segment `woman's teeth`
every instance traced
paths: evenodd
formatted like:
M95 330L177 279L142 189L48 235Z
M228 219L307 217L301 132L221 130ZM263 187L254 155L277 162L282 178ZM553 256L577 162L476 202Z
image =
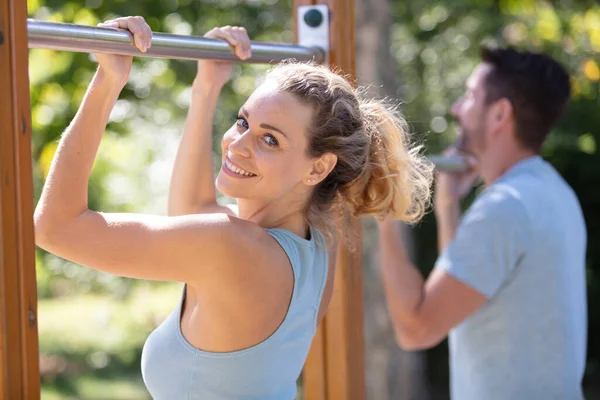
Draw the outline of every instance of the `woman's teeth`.
M255 174L253 174L237 167L232 164L227 160L225 160L225 163L228 168L229 169L234 172L241 175L248 176L255 176Z

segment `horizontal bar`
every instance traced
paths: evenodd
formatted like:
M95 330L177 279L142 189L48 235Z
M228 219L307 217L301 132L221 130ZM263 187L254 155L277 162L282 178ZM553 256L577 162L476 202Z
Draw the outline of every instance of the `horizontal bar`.
M436 169L440 171L453 172L458 172L466 170L466 164L464 158L460 156L449 156L437 155L433 155L428 157L430 161L434 164Z
M138 50L133 44L132 36L128 31L105 28L71 24L41 21L29 19L27 23L29 44L29 48L39 48L90 53L95 52L159 58L182 59L190 60L205 59L240 61L234 54L231 48L225 41L195 36L189 36L161 33L153 33L152 46L145 54ZM298 61L314 61L320 63L324 60L324 52L319 48L294 45L252 41L251 46L252 54L251 58L243 61L250 63L263 63L278 62L292 58Z
M152 47L144 54L133 45L131 33L121 30L62 23L46 22L29 19L27 24L28 28L29 48L40 48L79 52L101 52L127 55L190 60L205 59L240 61L233 53L230 46L224 41L200 37L158 33L153 34ZM308 61L323 62L324 55L321 49L315 47L311 48L293 45L251 41L252 57L244 62L257 63L266 63L293 58L299 61ZM463 158L458 156L445 156L436 155L428 157L439 171L460 171L465 169L465 163Z

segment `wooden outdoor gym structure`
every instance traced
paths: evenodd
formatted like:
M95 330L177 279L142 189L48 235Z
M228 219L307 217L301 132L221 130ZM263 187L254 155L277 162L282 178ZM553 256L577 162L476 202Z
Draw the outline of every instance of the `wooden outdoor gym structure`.
M35 46L73 51L92 50L84 39L76 42L68 35L49 39L44 24L27 20L26 2L22 0L0 0L0 223L1 227L0 238L0 400L40 399L40 384L37 315L37 289L35 271L31 145L32 138L28 68L28 48ZM343 243L338 250L337 267L333 294L328 313L318 329L303 372L304 396L305 400L361 400L365 398L365 375L363 323L363 294L360 244L358 240L351 253ZM329 22L328 64L333 68L340 69L353 80L355 75L354 0L293 0L295 32L295 41L298 42L298 11L301 6L327 5ZM253 41L253 62L265 62L269 59L282 59L293 55L300 59L320 55L312 48L290 45L264 45ZM185 46L173 50L178 44L169 43L169 35L156 35L149 55L177 58L194 58ZM227 44L203 43L198 37L194 46L205 46L203 58L227 58L231 52ZM445 169L460 168L460 160L436 159L436 165ZM360 222L356 219L350 221L355 238L360 238ZM120 48L116 52L128 51L130 43L113 43L109 45ZM163 54L152 54L162 46L155 41L164 39ZM109 35L121 36L121 42L125 34L112 31ZM191 37L181 37L179 45ZM70 43L57 45L62 40Z

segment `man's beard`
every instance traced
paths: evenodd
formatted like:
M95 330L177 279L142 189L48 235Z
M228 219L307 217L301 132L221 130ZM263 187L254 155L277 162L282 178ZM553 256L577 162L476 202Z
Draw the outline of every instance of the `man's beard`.
M456 151L457 150L462 153L469 152L469 143L470 142L469 137L471 136L471 132L467 131L464 127L460 127L459 128L455 144Z
M458 132L455 144L455 147L459 152L474 155L482 151L484 143L483 130L482 123L475 129L468 129L459 124Z

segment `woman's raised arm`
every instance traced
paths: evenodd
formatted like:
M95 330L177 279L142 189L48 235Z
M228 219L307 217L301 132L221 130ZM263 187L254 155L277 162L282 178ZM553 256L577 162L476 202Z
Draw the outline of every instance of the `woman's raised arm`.
M95 157L111 111L128 78L132 60L130 56L96 54L99 66L80 107L74 119L61 138L34 215L36 244L43 248L69 260L106 272L129 277L190 282L206 282L207 277L223 276L221 272L229 266L238 266L244 263L243 255L259 249L267 233L252 223L222 214L169 217L147 215L99 213L88 209L88 183ZM141 17L128 17L106 22L102 26L129 30L133 34L136 47L144 52L150 45L151 30ZM219 275L214 271L218 265Z
M192 86L190 106L183 133L179 146L172 174L169 193L168 208L169 216L200 213L221 212L229 213L229 209L217 205L214 181L212 155L212 131L213 119L220 91L230 78L233 70L233 63L229 62L206 60L199 60L198 65L198 72ZM250 43L246 31L241 27L227 27L211 29L204 37L226 40L233 48L236 55L241 59L250 58Z

